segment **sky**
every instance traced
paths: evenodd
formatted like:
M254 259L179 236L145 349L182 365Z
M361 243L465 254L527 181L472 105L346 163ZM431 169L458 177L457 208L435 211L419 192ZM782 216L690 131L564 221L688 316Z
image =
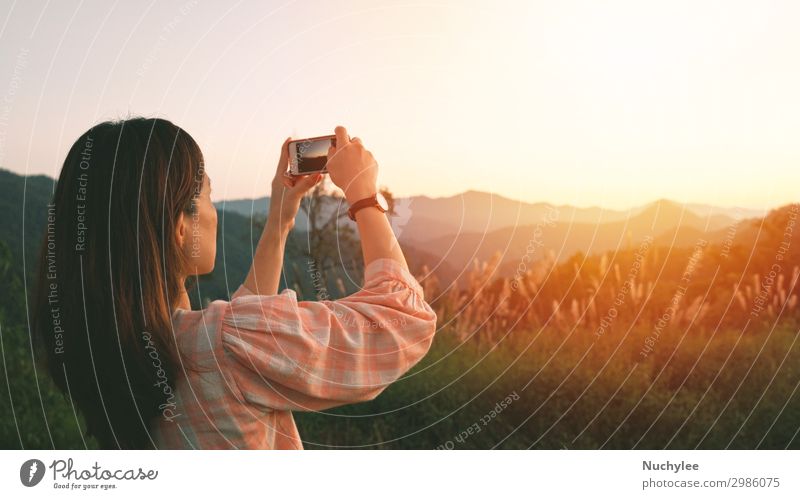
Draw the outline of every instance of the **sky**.
M255 2L167 1L0 1L0 166L20 173L56 176L72 142L95 122L140 115L166 117L188 131L200 143L214 187L213 200L267 196L283 139L330 134L336 125L344 125L372 151L380 166L379 182L397 195L453 196L467 190L482 190L525 201L623 209L660 198L762 209L800 200L800 1L536 1L502 2L438 1Z

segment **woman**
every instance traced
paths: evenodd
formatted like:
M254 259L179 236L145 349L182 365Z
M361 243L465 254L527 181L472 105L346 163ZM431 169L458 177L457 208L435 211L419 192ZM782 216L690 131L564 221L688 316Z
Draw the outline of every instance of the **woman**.
M215 262L217 217L210 197L211 185L199 147L186 132L165 119L136 119L102 123L85 132L70 149L57 182L42 251L33 327L45 349L48 371L85 418L88 432L105 448L303 448L291 411L315 411L374 398L426 355L435 333L436 318L408 267L383 211L366 207L355 214L366 268L363 289L338 301L301 302L290 288L277 293L285 243L302 198L321 176L291 177L287 175L287 143L283 145L272 187L269 216L245 281L228 301L216 300L202 310L191 311L185 283L188 277L211 273ZM351 205L376 193L377 164L358 138L350 140L344 127L336 127L337 147L329 150L328 172Z

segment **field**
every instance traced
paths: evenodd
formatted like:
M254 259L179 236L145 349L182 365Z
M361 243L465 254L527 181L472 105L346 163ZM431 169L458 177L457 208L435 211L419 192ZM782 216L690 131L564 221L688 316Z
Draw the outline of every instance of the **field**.
M556 330L513 334L486 352L472 343L460 344L451 332L441 331L429 356L401 381L391 386L373 402L331 410L329 414L297 413L295 417L307 448L350 447L386 448L533 449L576 449L799 448L797 433L800 423L797 389L800 373L796 367L800 356L796 332L782 329L744 336L735 334L698 335L680 340L679 334L659 346L665 352L640 363L635 333L625 340L622 334L605 337L603 344L594 344L588 335L582 334L566 339Z
M474 259L465 270L466 287L440 280L425 263L409 259L438 318L439 329L430 353L409 373L371 402L335 408L325 413L294 413L306 448L543 449L654 449L721 448L766 449L800 448L800 357L797 283L800 278L800 247L794 236L799 204L772 211L766 218L743 222L730 237L716 238L701 234L689 245L664 245L648 236L613 250L559 259L551 248L519 262L512 275L500 272L500 253L487 260ZM31 217L32 233L0 245L0 345L4 369L0 370L0 447L5 448L95 448L97 442L84 436L82 417L35 364L27 328L24 277L18 264L22 248L29 252L41 221ZM219 234L218 272L199 281L206 298L221 298L245 274L253 240L250 222L242 216L229 216ZM303 299L316 299L304 273L305 255L288 255L284 285L294 287ZM334 271L329 277L330 289L346 295L340 279Z

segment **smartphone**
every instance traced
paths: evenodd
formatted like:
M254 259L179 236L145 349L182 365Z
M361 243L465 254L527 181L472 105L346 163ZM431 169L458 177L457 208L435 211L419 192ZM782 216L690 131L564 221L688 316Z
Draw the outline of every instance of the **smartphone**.
M317 173L326 173L327 157L329 147L336 144L336 135L327 135L325 136L294 140L289 142L288 147L288 152L290 171L292 175L299 176Z

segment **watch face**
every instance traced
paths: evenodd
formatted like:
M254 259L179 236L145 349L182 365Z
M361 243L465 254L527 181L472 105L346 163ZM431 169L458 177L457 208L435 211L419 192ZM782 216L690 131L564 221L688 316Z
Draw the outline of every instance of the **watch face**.
M384 196L379 192L376 195L376 199L378 203L384 211L388 211L389 208L388 203Z

